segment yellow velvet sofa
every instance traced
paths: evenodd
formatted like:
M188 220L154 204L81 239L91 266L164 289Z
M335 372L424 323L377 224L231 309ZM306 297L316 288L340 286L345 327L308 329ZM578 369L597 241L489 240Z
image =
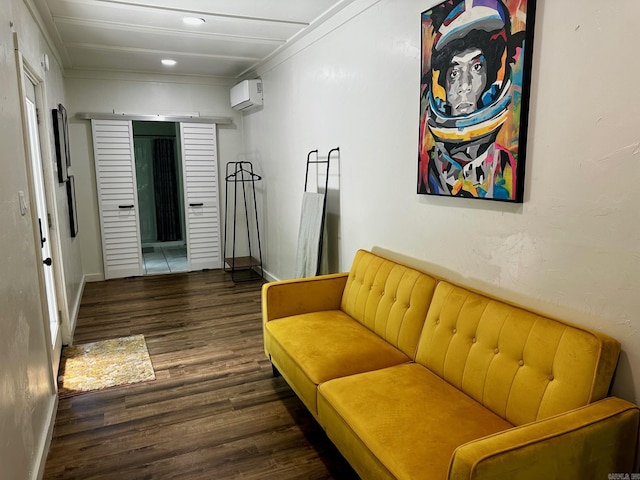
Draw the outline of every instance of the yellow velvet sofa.
M348 273L268 283L262 290L265 353L362 479L490 479L494 480L607 479L609 474L637 472L639 408L624 400L607 396L620 351L619 342L602 334L551 319L437 278L360 249Z

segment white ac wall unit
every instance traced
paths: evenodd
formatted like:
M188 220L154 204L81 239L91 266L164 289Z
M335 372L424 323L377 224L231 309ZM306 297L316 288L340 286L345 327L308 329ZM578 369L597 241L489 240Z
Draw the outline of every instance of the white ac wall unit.
M260 79L255 79L251 80L244 80L233 87L230 91L230 99L232 108L241 111L249 111L257 108L263 105L262 83Z

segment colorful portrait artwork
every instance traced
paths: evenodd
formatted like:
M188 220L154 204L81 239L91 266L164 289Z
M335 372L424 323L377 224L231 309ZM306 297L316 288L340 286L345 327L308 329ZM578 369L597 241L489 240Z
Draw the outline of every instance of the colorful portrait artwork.
M422 13L422 32L421 89L418 176L418 193L517 202L523 201L524 170L527 124L535 0L448 0Z

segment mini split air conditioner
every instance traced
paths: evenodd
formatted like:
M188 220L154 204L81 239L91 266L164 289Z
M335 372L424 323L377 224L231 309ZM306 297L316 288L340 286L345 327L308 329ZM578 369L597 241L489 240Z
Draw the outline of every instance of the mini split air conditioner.
M255 79L251 80L245 80L234 86L230 91L230 99L232 108L238 110L245 112L253 110L263 105L262 83L260 79Z

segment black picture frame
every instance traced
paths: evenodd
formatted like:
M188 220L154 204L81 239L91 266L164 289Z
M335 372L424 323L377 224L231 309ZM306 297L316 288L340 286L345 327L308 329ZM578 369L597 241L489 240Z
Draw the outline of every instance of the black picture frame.
M59 103L58 108L62 115L62 122L64 135L65 155L67 168L71 167L70 145L69 136L68 120L67 111L65 107Z
M68 169L71 164L70 160L69 149L68 124L66 108L61 104L59 104L57 109L52 110L53 125L55 142L56 159L58 174L58 179L59 183L65 183L68 179Z
M75 185L75 180L73 175L69 175L66 183L68 205L69 215L70 229L71 237L76 237L78 233L78 221L76 200Z
M417 194L472 198L519 203L523 203L525 167L536 0L485 0L479 3L460 0L446 0L421 13L421 59L419 144Z

